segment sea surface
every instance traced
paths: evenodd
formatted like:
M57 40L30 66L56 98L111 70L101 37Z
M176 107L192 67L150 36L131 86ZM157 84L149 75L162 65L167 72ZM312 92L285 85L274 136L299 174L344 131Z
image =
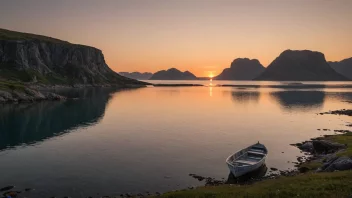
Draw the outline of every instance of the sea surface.
M57 102L43 102L31 104L12 104L0 105L0 187L15 185L17 190L28 188L35 188L25 197L49 197L54 196L89 197L99 197L103 195L118 195L128 193L163 192L205 184L189 176L190 173L222 179L230 175L224 159L236 151L259 141L267 146L269 153L266 166L281 169L295 168L293 163L301 154L299 150L289 144L300 142L326 134L333 134L333 129L349 129L346 125L352 119L346 116L320 115L316 113L345 108L352 108L352 104L345 102L352 100L352 84L348 82L306 82L302 83L292 82L209 81L147 81L154 83L173 83L204 84L204 87L150 87L136 89L114 90L108 88L61 90L57 92L75 99ZM316 129L331 129L325 131Z

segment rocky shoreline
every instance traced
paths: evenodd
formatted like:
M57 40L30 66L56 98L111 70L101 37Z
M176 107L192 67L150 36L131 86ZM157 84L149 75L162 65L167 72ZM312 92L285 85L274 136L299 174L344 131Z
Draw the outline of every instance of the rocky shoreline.
M100 88L112 87L120 89L127 88L138 88L145 87L145 85L138 85L118 86L106 84L107 85L88 85L78 84L73 86L55 85L23 85L19 88L13 89L5 88L7 89L0 89L0 104L17 103L30 103L44 101L61 101L70 99L66 97L59 94L55 93L57 90L68 89L91 88L97 87Z
M10 91L0 90L0 104L9 103L37 102L38 101L55 101L66 100L67 98L63 96L50 92L46 93L43 93L40 91L28 88L24 88L23 90L12 90Z

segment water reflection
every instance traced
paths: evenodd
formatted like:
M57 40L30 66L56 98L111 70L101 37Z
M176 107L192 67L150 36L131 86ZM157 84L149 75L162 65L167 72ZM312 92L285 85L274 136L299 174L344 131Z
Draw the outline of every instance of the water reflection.
M256 179L262 178L267 172L268 169L266 165L265 164L260 167L260 168L246 174L239 177L235 177L231 172L229 173L228 178L226 182L228 184L244 184L249 183L255 180Z
M71 100L60 102L44 102L32 104L8 104L0 106L0 150L17 145L34 143L60 134L65 133L74 128L88 126L98 123L101 118L103 117L107 103L109 100L111 91L109 90L85 89L87 90L66 90L67 95L71 94L71 96L75 95L84 99L76 100Z
M232 100L235 102L242 103L246 103L253 102L258 103L260 96L260 92L258 91L250 91L234 89L234 90L231 91Z
M242 103L255 102L257 103L259 101L260 93L258 92L248 91L242 92L243 91L239 92L232 92L231 94L234 101Z
M302 110L306 111L313 110L318 110L322 108L324 101L325 97L325 93L321 91L279 91L277 92L271 92L270 95L273 99L279 103L284 110Z

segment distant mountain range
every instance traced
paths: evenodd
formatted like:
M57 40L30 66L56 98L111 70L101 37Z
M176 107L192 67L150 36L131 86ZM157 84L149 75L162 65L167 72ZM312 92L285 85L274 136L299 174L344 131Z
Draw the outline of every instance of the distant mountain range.
M333 69L330 66L326 61L323 53L306 50L298 51L300 50L286 50L279 55L265 70L262 74L258 76L255 80L281 81L343 81L348 80L348 78L338 73Z
M306 50L285 50L266 68L256 59L240 58L234 59L229 68L225 68L219 75L213 78L216 80L255 80L278 81L344 81L352 79L352 57L338 62L327 62L323 53ZM207 80L211 78L207 77L197 77L189 71L182 72L175 68L171 68L171 69L159 71L153 74L148 72L144 73L136 72L120 72L119 74L129 78L140 80Z
M188 71L182 72L179 70L175 68L170 68L172 69L157 71L159 72L154 73L150 79L151 80L197 80L197 78L195 75Z
M352 79L352 57L351 57L338 62L328 62L330 65L334 70L342 75L346 76L347 78Z
M260 62L256 59L240 58L236 58L231 64L230 68L227 68L223 70L221 74L213 78L216 80L251 80L258 76L260 74L265 70L265 68L262 64L261 66Z
M146 72L143 73L139 72L119 72L119 74L125 77L132 78L130 79L142 80L146 80L150 79L150 78L153 74L154 73Z

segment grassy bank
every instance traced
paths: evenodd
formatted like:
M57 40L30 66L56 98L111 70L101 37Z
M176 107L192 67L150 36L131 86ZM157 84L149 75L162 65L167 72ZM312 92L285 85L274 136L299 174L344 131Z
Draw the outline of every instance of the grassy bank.
M0 80L0 90L9 91L16 91L14 90L20 91L24 91L25 87L22 83L18 82L10 81Z
M232 185L210 186L205 186L190 190L186 190L174 192L170 192L162 195L161 197L169 198L180 197L190 197L205 198L212 197L216 198L245 197L243 198L252 197L266 197L270 198L275 197L320 197L339 198L352 196L352 170L347 171L343 171L324 173L317 173L313 171L310 171L304 174L288 177L281 176L274 179L261 181L251 185L244 186ZM352 133L349 132L344 134L327 136L321 139L323 139L347 145L349 147L345 150L341 151L336 155L343 156L347 156L352 157ZM304 163L300 165L306 167L311 170L315 170L322 165L322 162L314 161Z
M217 186L201 187L191 190L172 192L164 194L160 197L174 198L172 197L196 197L200 198L217 197L221 198L244 197L285 197L336 197L334 198L342 197L346 197L352 194L352 171L340 171L342 172L326 173L311 173L303 174L291 177L280 177L276 179L263 181L253 184L255 185L241 186L227 185Z

